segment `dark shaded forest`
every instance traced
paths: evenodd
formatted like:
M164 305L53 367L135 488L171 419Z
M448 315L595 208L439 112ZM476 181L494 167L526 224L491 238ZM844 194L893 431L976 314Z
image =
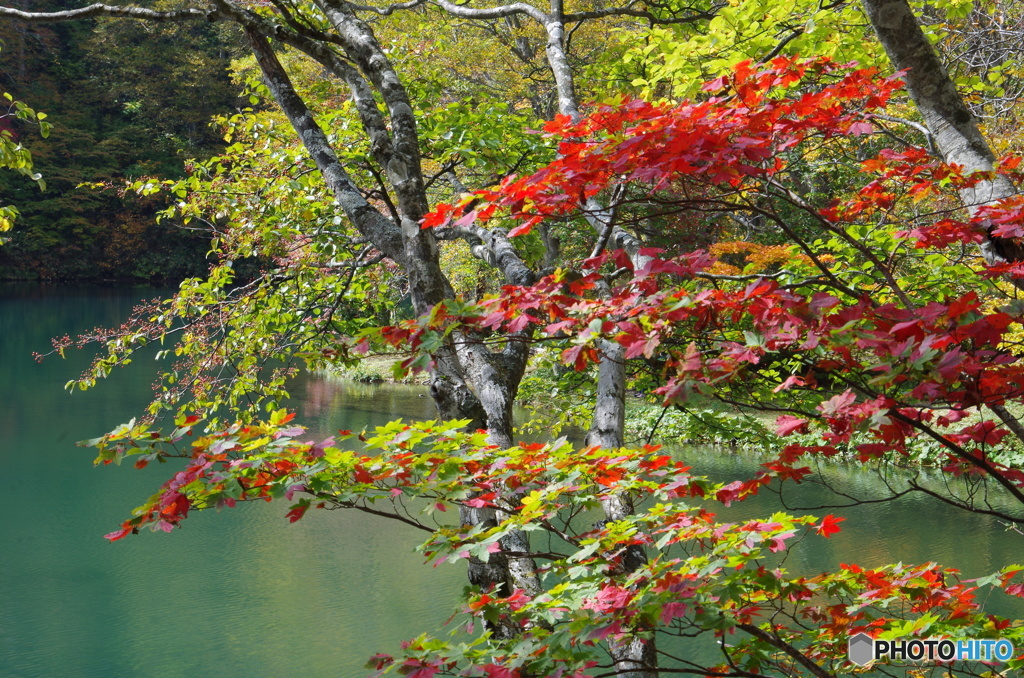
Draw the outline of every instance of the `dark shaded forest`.
M223 26L194 24L159 27L142 23L104 24L95 20L69 24L36 25L0 23L0 89L46 113L54 132L45 140L13 118L1 120L32 152L36 170L45 178L45 191L27 178L13 173L0 174L0 195L5 203L16 205L21 215L0 252L0 279L147 281L172 280L205 272L208 238L169 219L157 224L155 214L166 205L163 199L122 195L123 180L152 175L170 179L183 176L186 159L208 157L223 145L218 130L208 123L215 114L235 110L237 89L227 71L237 43ZM33 3L33 10L62 10L68 2ZM192 47L187 59L171 55L184 42Z

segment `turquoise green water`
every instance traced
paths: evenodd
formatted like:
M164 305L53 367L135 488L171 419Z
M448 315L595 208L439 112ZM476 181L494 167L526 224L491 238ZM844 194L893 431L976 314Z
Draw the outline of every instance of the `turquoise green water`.
M109 545L103 538L166 478L167 468L92 468L90 451L75 447L74 440L96 436L137 413L148 399L150 374L145 360L92 392L68 394L62 384L86 367L87 355L35 364L30 353L48 347L50 337L123 322L134 302L155 291L0 286L0 678L74 677L111 678L362 676L366 659L424 631L438 632L464 583L461 567L430 568L412 551L421 535L395 522L342 512L313 512L293 526L286 523L284 504L253 504L220 513L196 513L170 535L147 533ZM845 513L844 531L830 539L810 539L788 557L788 569L812 574L848 561L870 566L888 562L937 560L961 569L967 578L986 574L1021 557L1021 539L991 519L964 514L930 500L909 498L899 502L815 513ZM339 428L358 430L399 416L430 418L431 403L417 388L356 386L308 378L296 387L298 419L323 435ZM728 453L682 452L698 472L727 477L750 473L757 460ZM832 468L828 477L865 497L879 491L877 478L868 473ZM778 503L769 494L741 510L763 515L779 509ZM806 485L797 499L805 505L829 501L829 494ZM1020 615L1022 611L1002 601L1001 611Z
M437 629L451 615L451 604L463 585L463 573L454 568L430 568L412 550L423 537L395 522L338 512L315 512L292 526L284 519L285 504L251 504L232 511L191 515L185 527L168 535L148 533L109 545L101 536L115 527L166 478L167 469L93 468L90 451L75 447L73 441L97 435L135 414L146 401L150 376L140 364L91 392L67 394L62 385L88 364L84 355L35 364L30 352L48 347L50 336L120 323L142 293L96 289L0 288L0 678L58 677L357 676L370 654L390 650L426 629ZM350 408L352 397L334 386L313 384L300 410L317 426L357 429L393 418L389 411L421 417L429 413L429 401L406 389L361 391Z

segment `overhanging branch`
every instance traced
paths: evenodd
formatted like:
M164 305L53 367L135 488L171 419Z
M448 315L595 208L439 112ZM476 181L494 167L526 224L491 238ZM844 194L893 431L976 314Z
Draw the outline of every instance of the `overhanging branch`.
M55 12L37 12L25 11L7 7L0 7L0 15L31 23L53 23L101 16L129 18L151 21L175 21L204 19L212 21L221 18L217 10L202 10L195 8L185 8L177 10L159 11L133 6L115 6L96 3L86 7Z

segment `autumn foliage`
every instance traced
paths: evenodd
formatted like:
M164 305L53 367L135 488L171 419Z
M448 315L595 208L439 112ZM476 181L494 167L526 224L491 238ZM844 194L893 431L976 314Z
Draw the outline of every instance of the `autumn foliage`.
M815 457L840 457L864 464L901 464L929 445L942 470L959 480L943 489L945 502L1019 524L1024 514L1024 475L1002 452L1017 433L1010 408L1024 399L1024 373L1017 338L1024 308L1003 293L1019 266L985 267L966 249L987 238L1024 236L1018 198L988 206L971 220L956 211L951 191L978 181L912 147L893 150L879 146L880 114L900 83L826 62L777 59L766 66L742 64L733 75L706 84L703 99L671 107L634 100L596 107L579 121L558 116L542 132L558 142L559 158L538 171L436 208L422 227L458 230L484 221L526 245L546 220L598 218L609 231L655 218L720 226L732 218L757 219L772 234L771 251L752 269L723 269L709 251L603 249L555 270L530 286L510 286L479 303L454 298L417 318L343 338L355 352L376 343L409 351L408 368L430 364L430 351L456 330L484 342L526 341L558 346L562 362L582 372L602 359L602 341L621 344L636 379L668 407L701 397L778 414L773 451L753 477L712 483L653 447L615 450L575 447L564 440L499 449L455 422L389 425L370 435L344 433L314 445L283 411L267 422L234 425L188 439L199 421L182 419L170 435L132 424L95 441L103 462L181 456L186 465L108 539L118 540L146 526L169 532L195 510L284 497L293 523L312 509L345 507L382 514L422 527L447 506L494 511L495 520L470 527L453 520L427 529L424 557L439 563L532 556L548 587L535 597L518 590L472 590L463 603L457 640L418 638L397 658L378 654L368 667L413 676L609 676L601 644L609 639L689 636L727 639L713 661L665 660L674 671L716 676L835 675L859 670L846 660L846 639L858 630L889 638L921 636L1020 638L1017 624L984 613L983 588L1021 595L1020 566L1008 565L984 580L968 581L934 563L866 568L851 563L813 577L789 574L779 557L800 540L827 538L841 529L843 517L776 515L728 523L715 516L720 509L777 485L805 480ZM857 184L843 195L815 196L799 187L802 167L861 157ZM586 513L621 493L633 497L640 509L621 521L595 523ZM502 540L513 529L535 534L532 554L509 554ZM622 561L634 546L647 550L647 563L627 569ZM518 630L507 640L480 634L498 625ZM1007 159L999 170L1019 183L1019 160ZM988 667L965 664L956 675L983 675ZM420 508L409 512L401 501L415 497Z

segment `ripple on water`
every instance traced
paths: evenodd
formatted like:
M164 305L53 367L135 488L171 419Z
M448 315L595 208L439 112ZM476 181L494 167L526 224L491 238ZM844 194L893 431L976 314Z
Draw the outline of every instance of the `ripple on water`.
M165 480L169 467L152 465L140 473L130 468L90 468L90 452L74 448L72 440L97 434L139 412L149 397L148 373L129 370L93 392L68 396L61 387L85 365L48 362L38 367L26 356L49 345L50 336L121 322L136 299L153 296L153 290L73 295L0 295L0 327L19 327L19 332L0 341L0 424L5 434L0 455L0 637L0 678L190 678L209 676L360 676L365 659L377 651L396 651L400 642L424 631L440 632L464 583L464 566L429 567L412 549L424 536L397 523L343 512L313 511L293 526L286 523L286 505L257 503L223 511L194 514L174 534L144 534L109 545L102 539ZM829 539L808 539L786 562L792 571L815 573L848 561L870 566L895 561L940 560L974 578L1018 557L1016 536L1007 536L997 521L961 513L923 498L850 510L820 509L813 513L844 512L843 532ZM316 429L309 436L321 439L339 428L358 430L400 416L430 418L434 415L421 387L354 387L307 379L299 405L300 417ZM736 455L695 451L687 454L697 473L751 475L759 462ZM778 509L769 495L721 512L724 520L764 516ZM836 476L862 492L871 489L876 477L836 469ZM797 499L821 503L814 486L804 484Z

